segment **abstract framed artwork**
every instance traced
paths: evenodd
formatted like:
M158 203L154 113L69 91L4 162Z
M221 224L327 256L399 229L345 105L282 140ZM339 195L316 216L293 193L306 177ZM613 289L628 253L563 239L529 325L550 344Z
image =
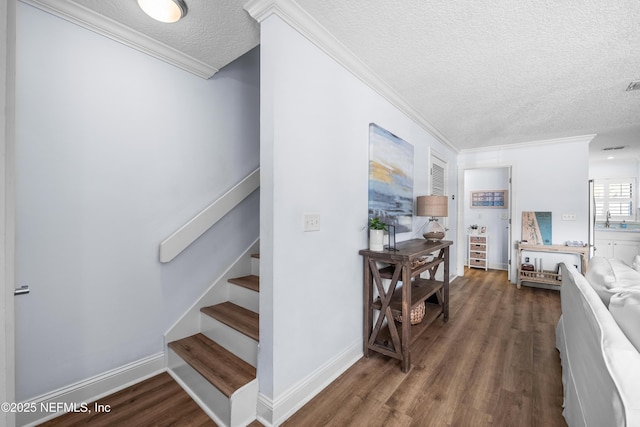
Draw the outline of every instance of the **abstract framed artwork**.
M508 203L507 190L485 190L481 191L471 191L471 208L507 208Z
M369 217L379 217L382 222L394 225L397 233L412 231L413 217L413 180L414 146L375 124L371 122L369 129Z
M552 212L530 212L522 211L522 241L529 244L540 245L552 245Z

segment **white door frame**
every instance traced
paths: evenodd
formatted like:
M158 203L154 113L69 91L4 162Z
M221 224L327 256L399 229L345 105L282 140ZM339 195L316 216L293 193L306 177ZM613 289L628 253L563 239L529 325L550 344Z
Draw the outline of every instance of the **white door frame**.
M15 156L14 152L15 136L15 52L16 0L0 0L0 107L5 114L0 114L0 255L0 267L0 402L15 402L15 330L14 317L15 247L15 182L14 178ZM0 425L15 426L15 414L0 411Z
M509 171L508 176L508 207L507 211L508 217L508 264L507 269L509 282L513 275L513 267L512 262L514 249L513 238L513 211L515 196L512 191L513 187L513 165L509 164L484 164L467 164L463 165L458 168L458 188L457 243L457 251L456 274L461 277L464 276L465 261L467 256L466 252L467 246L467 236L464 224L465 201L466 190L464 186L464 177L465 171L475 169L492 169L505 168Z

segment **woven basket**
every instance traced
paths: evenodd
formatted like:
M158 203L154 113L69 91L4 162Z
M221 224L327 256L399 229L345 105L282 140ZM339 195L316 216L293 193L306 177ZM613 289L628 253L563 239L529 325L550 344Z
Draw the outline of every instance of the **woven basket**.
M412 261L411 266L412 270L413 269L417 268L425 264L429 261L429 258L427 257L422 257Z
M411 325L419 324L424 318L426 311L425 303L421 303L413 308L410 313L410 321ZM394 319L399 322L403 322L402 315L394 315Z

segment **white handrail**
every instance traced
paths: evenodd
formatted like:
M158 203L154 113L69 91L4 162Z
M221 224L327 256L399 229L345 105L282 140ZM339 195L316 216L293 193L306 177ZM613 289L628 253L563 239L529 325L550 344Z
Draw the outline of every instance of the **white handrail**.
M257 189L260 185L260 171L259 168L250 174L239 183L197 215L191 220L160 243L160 262L165 263L172 260L243 200Z

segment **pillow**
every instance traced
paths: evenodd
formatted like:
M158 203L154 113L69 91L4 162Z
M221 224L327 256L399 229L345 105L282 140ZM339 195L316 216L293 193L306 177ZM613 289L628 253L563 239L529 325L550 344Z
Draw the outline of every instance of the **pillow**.
M632 266L636 271L640 272L640 255L636 255L633 260L632 265Z
M617 291L622 291L612 295L610 299L609 310L612 316L622 331L636 348L640 353L640 291L636 290L622 290L618 288Z
M611 290L614 288L635 289L640 290L640 273L629 266L622 261L615 259L609 259L602 257L593 257L589 263L588 271L585 276L591 285L601 298L604 304L608 307L611 296L616 292Z

